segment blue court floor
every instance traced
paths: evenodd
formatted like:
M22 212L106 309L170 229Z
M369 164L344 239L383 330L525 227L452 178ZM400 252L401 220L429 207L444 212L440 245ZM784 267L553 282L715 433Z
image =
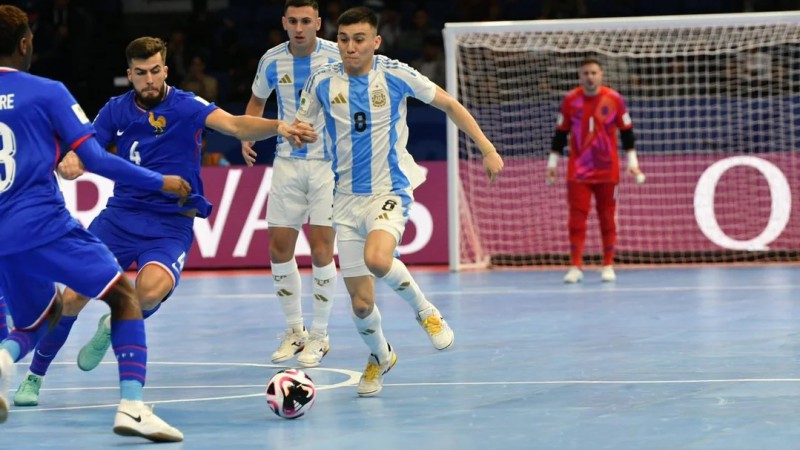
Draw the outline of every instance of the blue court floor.
M214 449L560 449L566 450L633 449L799 449L800 441L800 267L792 266L619 269L617 283L601 283L597 272L588 272L582 285L563 285L563 271L486 271L455 274L439 271L414 271L417 281L456 331L455 347L442 352L434 350L406 304L382 285L377 292L386 336L398 353L398 363L386 377L384 391L376 398L358 398L354 389L369 352L353 328L344 286L340 281L330 329L332 349L321 368L308 370L319 388L315 406L305 417L292 421L279 418L268 409L263 394L266 381L280 367L268 363L284 324L268 274L186 277L175 294L147 323L150 366L145 395L158 414L186 433L182 444L159 444L159 448ZM98 317L108 309L95 301L83 313L45 381L39 407L12 409L8 422L0 428L0 448L136 448L149 442L114 435L111 430L118 397L116 367L110 352L103 364L91 373L81 372L74 363L79 347L93 334ZM27 369L28 358L18 364L11 395ZM305 295L304 314L310 324L310 297Z

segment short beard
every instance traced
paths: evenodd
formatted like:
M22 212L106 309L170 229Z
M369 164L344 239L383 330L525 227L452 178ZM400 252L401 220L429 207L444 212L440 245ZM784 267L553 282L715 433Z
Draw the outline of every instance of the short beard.
M136 103L146 109L152 109L163 101L166 91L166 83L163 83L159 91L159 95L155 97L150 97L146 98L141 96L138 91L135 94L135 99Z

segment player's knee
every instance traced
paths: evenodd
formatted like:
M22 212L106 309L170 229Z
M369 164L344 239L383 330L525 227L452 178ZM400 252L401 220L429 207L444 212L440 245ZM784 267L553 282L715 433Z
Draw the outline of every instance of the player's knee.
M149 310L155 308L167 295L170 289L165 286L158 286L150 285L152 286L143 287L137 286L136 290L141 306L143 310Z
M325 247L323 248L312 248L311 252L312 262L314 266L319 267L324 267L330 264L333 260L333 252L332 247Z
M370 315L374 308L374 301L369 301L365 299L355 295L352 299L351 305L353 314L359 318L363 319Z
M90 299L81 295L70 289L66 289L62 294L62 315L72 317L77 316Z
M379 252L365 252L365 263L367 267L373 275L380 278L386 275L391 269L393 261L393 257L391 255L387 256Z

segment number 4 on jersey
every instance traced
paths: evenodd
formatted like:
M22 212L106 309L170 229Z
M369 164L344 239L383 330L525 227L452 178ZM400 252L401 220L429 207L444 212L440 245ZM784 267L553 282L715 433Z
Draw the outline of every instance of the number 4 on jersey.
M139 141L134 141L129 153L129 157L130 161L137 165L141 165L141 154L135 149L138 145Z

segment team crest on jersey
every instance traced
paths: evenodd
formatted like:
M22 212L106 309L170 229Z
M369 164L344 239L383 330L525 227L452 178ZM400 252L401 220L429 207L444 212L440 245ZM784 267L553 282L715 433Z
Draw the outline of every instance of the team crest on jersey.
M608 115L609 110L608 106L603 106L601 109L601 114L604 116Z
M385 106L387 103L387 97L385 91L382 89L377 89L371 93L371 102L374 107L379 108Z
M164 134L167 122L164 116L158 116L157 119L152 111L149 114L148 120L150 124L154 129L154 134L159 135Z

